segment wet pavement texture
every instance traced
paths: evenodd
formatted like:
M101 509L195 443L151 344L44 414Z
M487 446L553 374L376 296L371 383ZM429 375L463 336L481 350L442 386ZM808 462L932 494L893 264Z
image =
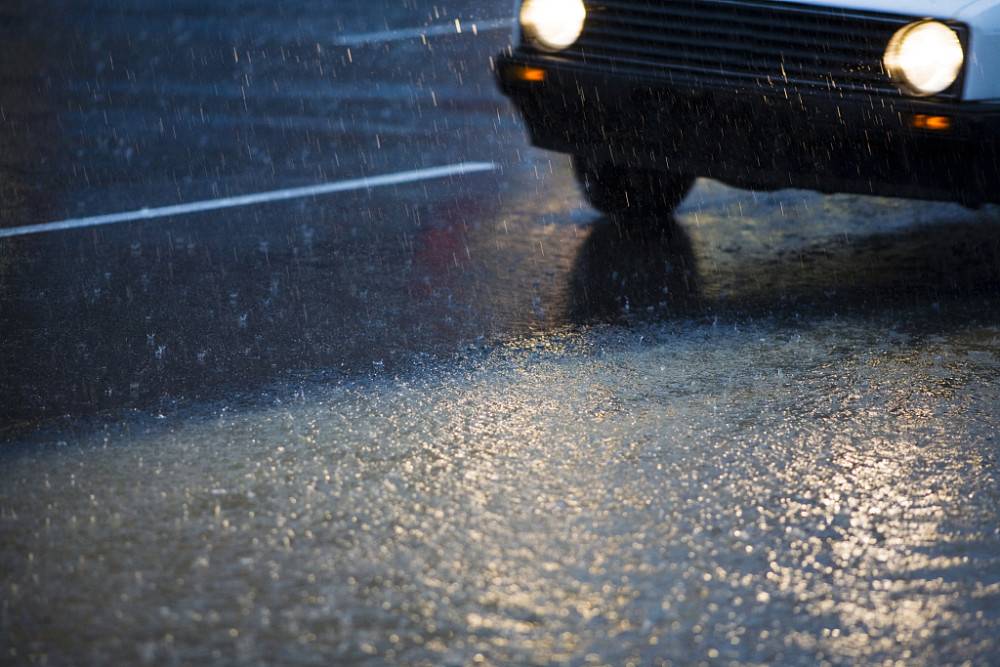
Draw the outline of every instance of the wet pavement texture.
M995 663L1000 627L1000 213L948 205L798 192L752 193L701 180L672 220L627 225L602 217L583 203L565 156L531 149L514 111L493 87L490 58L510 43L507 31L471 28L509 15L509 2L123 2L6 3L0 13L0 226L9 227L473 161L494 162L494 171L190 215L0 240L0 662L14 664L883 664ZM455 24L462 33L360 44L350 36L391 29Z

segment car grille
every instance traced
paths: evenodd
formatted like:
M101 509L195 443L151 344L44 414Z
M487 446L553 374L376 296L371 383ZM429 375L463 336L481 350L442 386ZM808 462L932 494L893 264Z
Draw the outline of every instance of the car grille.
M884 50L895 31L915 18L900 15L851 11L763 0L586 0L587 22L578 43L559 55L572 60L624 72L665 77L678 82L686 80L779 89L822 89L846 94L858 93L895 95L899 93L882 66ZM955 96L959 82L939 97Z

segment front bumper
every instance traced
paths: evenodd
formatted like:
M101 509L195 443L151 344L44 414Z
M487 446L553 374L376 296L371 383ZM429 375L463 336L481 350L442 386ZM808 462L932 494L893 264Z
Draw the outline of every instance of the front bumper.
M755 189L793 188L963 202L968 205L1000 202L1000 104L946 102L841 93L835 90L803 92L776 86L767 90L644 77L561 61L558 56L517 51L498 56L497 75L501 89L520 108L535 146L588 158L718 179L737 186Z

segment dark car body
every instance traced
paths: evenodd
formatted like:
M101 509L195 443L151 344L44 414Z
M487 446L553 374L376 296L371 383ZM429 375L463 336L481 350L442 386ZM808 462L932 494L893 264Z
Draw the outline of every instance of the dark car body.
M813 190L953 201L973 206L1000 201L1000 102L962 100L962 76L947 90L930 98L907 97L882 68L882 56L894 32L919 17L772 1L694 0L586 0L587 21L575 45L553 54L524 41L497 59L497 74L501 89L520 109L534 144L595 163L616 164L715 179L749 189L805 188ZM966 25L950 22L963 41L970 38Z

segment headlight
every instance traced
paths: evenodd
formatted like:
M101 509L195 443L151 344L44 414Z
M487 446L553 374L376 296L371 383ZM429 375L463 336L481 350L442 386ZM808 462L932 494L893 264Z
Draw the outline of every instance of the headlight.
M521 7L519 18L524 36L543 48L552 51L562 50L573 44L582 32L586 14L586 10L582 0L525 0Z
M924 20L904 26L891 39L884 58L884 64L887 72L907 93L918 96L929 96L942 92L952 85L958 77L964 61L964 51L958 36L950 27L938 21Z

